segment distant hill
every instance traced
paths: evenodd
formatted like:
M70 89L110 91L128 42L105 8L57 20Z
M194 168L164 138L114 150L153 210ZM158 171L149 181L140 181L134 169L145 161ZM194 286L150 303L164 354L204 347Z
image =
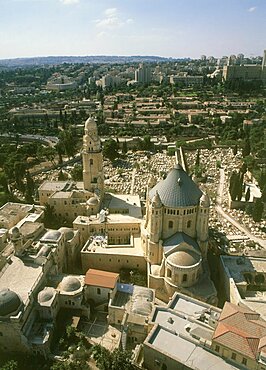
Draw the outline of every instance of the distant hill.
M38 57L20 58L8 59L4 59L0 60L0 67L16 67L31 66L52 65L56 65L66 63L100 63L98 64L107 63L111 63L109 64L118 63L122 64L129 63L136 63L145 62L149 63L156 62L162 62L184 60L189 60L189 58L181 59L170 58L155 56L113 56L97 55L95 56L56 56Z

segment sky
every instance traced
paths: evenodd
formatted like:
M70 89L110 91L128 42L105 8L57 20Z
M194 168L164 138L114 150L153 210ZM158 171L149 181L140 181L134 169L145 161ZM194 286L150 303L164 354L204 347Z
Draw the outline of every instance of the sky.
M153 55L169 57L186 57L197 58L203 55L219 57L226 55L242 53L248 56L262 55L266 45L266 0L114 0L0 0L0 59L22 57L68 55Z

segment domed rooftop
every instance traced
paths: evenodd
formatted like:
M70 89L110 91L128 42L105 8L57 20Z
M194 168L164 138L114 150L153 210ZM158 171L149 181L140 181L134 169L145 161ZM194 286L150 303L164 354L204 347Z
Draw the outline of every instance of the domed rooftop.
M97 125L95 121L92 117L90 117L86 120L85 125L85 131L87 130L91 130L97 128Z
M81 283L76 277L72 276L66 276L68 277L64 277L61 283L61 287L63 291L68 292L73 292L81 288Z
M61 232L57 230L51 230L47 231L44 235L41 240L57 241L61 236Z
M20 237L20 232L17 226L15 226L10 230L10 234L12 238L16 238Z
M22 302L18 295L14 292L8 289L4 289L0 291L0 316L5 316L9 315L18 310Z
M181 250L173 253L167 257L167 262L171 263L170 264L182 267L188 267L193 266L201 262L202 258L201 257L198 253L188 250Z
M99 202L97 197L93 197L89 198L89 200L87 201L87 205L91 206L95 206L98 205Z
M65 240L68 241L72 239L73 239L74 235L74 231L70 228L65 227L61 227L59 230L61 233L65 235Z
M56 292L54 288L50 287L46 287L41 291L39 292L38 297L38 302L40 303L44 303L50 301L53 297L55 293Z
M162 180L150 190L149 194L149 198L152 200L157 191L164 206L173 208L194 206L198 205L200 199L203 193L192 180L178 163L169 173L166 179Z

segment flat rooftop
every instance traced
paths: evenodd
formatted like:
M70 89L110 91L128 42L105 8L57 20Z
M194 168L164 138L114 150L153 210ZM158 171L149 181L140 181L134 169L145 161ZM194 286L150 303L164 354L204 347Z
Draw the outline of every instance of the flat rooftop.
M110 212L113 212L121 210L121 211L128 210L128 215L132 217L138 218L142 218L140 199L141 198L137 195L117 194L107 193L104 198L103 205L106 208L110 209Z
M208 309L220 313L221 309L209 305L199 301L191 300L190 297L183 295L177 294L179 295L174 296L172 300L169 302L168 307L169 308L189 316L194 316L199 314L199 313Z
M0 208L0 227L8 227L8 228L13 226L22 219L30 212L35 212L31 214L34 215L39 214L44 210L40 207L27 204L16 203L8 202ZM39 216L35 216L33 217L37 217Z
M96 240L97 236L95 236L88 240L84 246L81 252L82 253L91 253L108 254L113 255L111 254L120 255L128 255L143 256L144 254L143 250L141 246L141 239L139 235L138 237L132 236L131 238L133 242L133 244L127 245L128 244L116 245L110 245L102 243L97 242Z
M18 294L24 303L25 304L29 297L29 293L34 287L36 283L41 277L43 274L42 267L32 263L25 263L19 258L15 256L12 256L11 261L12 263L5 266L0 274L0 290L8 288Z
M45 181L44 183L40 185L39 190L48 191L61 191L70 183L66 181L59 182L61 181Z
M97 216L89 216L91 217L85 216L77 216L77 217L74 221L75 225L76 224L88 225L93 224L141 224L142 220L128 215L120 214L108 214L107 219L106 217L106 222L101 222L100 218Z
M236 283L239 283L245 281L243 274L244 273L257 271L258 272L266 273L266 258L260 258L243 256L239 257L235 256L221 256L221 260L224 266L229 269L231 275Z
M230 364L229 364L221 358L202 348L193 343L166 329L158 325L153 331L150 336L147 342L152 345L155 349L169 357L177 360L181 363L192 369L203 370L207 370L206 364L208 364L208 370L232 370L237 368Z

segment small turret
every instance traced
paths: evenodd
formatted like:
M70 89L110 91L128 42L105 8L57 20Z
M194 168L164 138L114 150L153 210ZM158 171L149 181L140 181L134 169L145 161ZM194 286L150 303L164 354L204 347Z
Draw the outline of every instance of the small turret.
M204 192L200 199L200 206L206 208L210 207L210 201L209 196L205 193Z
M200 199L198 212L197 219L197 240L200 246L202 253L202 254L205 259L207 255L208 243L208 231L209 215L210 201L209 196L205 193L203 193Z
M15 255L17 256L21 256L23 254L24 248L23 237L18 228L18 227L14 226L10 231L10 239L13 245L15 251Z
M152 199L151 204L152 208L160 208L162 207L162 203L158 192L157 190L153 198Z

